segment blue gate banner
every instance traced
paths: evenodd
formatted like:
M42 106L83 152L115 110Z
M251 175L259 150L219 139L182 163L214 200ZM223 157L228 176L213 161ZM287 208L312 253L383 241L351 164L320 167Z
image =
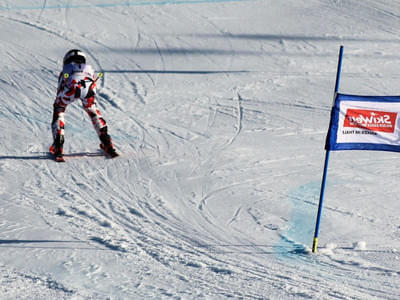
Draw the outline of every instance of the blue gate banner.
M325 149L328 150L366 150L389 151L400 152L400 96L360 96L336 93L335 100L331 115L331 119Z

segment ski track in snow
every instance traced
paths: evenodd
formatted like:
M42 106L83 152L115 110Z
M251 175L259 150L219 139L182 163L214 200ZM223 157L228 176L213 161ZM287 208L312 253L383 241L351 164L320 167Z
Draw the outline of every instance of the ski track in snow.
M397 299L399 295L400 258L399 249L398 159L394 153L335 153L330 171L318 255L310 254L323 160L323 146L329 116L339 43L346 44L342 88L348 92L394 94L399 76L396 58L399 6L385 1L316 1L297 1L279 4L269 1L243 1L172 5L124 5L111 0L109 7L100 8L97 1L89 1L90 8L78 8L73 0L58 6L60 1L35 1L29 5L38 9L14 9L28 6L22 1L0 1L1 55L4 59L0 74L0 195L1 199L0 246L0 298L69 299L147 299L151 298L212 299L228 298L241 299ZM106 75L99 85L98 102L122 157L112 160L104 158L97 148L97 137L79 103L68 106L66 129L66 164L55 164L46 153L50 140L51 109L61 57L68 48L80 48L88 53L91 64Z

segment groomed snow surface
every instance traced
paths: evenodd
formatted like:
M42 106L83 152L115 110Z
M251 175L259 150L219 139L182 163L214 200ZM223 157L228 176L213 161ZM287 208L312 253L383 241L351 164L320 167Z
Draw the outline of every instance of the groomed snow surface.
M0 2L0 299L400 299L400 157L398 153L365 151L332 152L317 254L310 253L314 230L325 151L324 144L330 116L339 47L345 45L340 92L367 95L400 95L400 2L385 0L265 0L99 1L14 0ZM98 92L98 103L121 157L110 160L101 155L98 138L79 101L68 107L66 117L66 164L57 164L46 154L51 141L50 124L58 74L64 53L71 48L82 49L95 69L104 73Z

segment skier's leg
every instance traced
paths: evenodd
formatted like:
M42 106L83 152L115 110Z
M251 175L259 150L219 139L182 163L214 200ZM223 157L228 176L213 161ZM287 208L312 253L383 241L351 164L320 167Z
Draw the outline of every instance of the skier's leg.
M101 146L106 152L110 154L114 154L115 152L114 146L111 138L108 132L107 124L100 112L97 106L94 96L83 100L82 103L85 110L89 116L101 142Z
M64 125L65 127L64 114L66 109L66 105L61 104L57 99L56 100L53 106L53 116L52 125L51 123L53 139L54 140L53 144L50 148L50 152L54 153L55 154L62 154L63 152L64 136Z

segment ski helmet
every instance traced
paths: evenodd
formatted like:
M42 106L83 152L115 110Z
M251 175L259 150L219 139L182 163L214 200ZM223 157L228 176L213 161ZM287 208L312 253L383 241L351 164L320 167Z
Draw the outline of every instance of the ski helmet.
M79 64L85 64L86 62L86 56L81 50L75 49L71 49L73 50L69 50L65 55L63 60L63 64L65 65L73 62Z

